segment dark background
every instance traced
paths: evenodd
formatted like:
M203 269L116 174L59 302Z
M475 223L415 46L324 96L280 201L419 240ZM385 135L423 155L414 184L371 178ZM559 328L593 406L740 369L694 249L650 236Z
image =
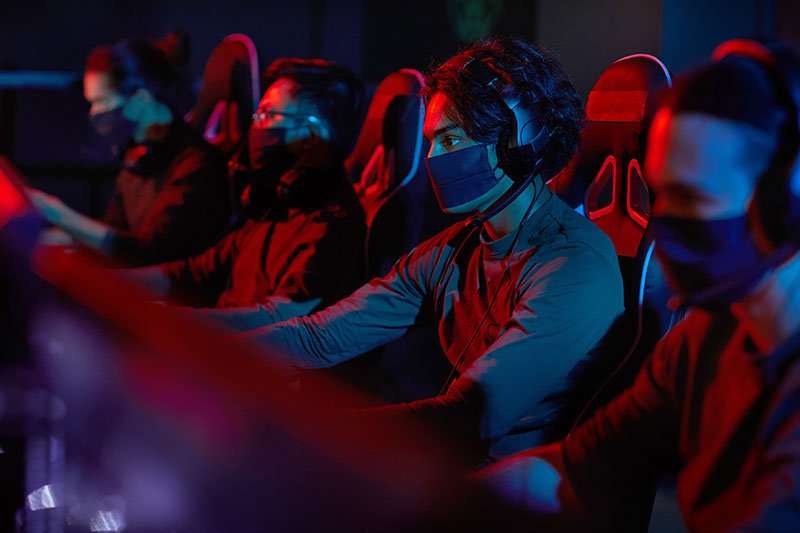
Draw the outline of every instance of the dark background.
M252 37L260 53L262 70L274 58L287 56L322 57L348 65L374 86L384 76L404 66L425 70L433 63L446 59L474 37L491 34L517 35L550 48L560 59L585 98L600 73L614 60L633 53L657 54L674 73L707 56L719 42L732 37L779 38L800 47L800 3L796 0L287 0L197 0L184 1L128 0L0 0L0 154L9 155L23 167L31 183L63 198L69 204L91 215L100 214L112 187L113 161L94 154L79 80L85 59L92 47L133 35L160 37L176 28L188 32L192 41L191 74L197 79L211 50L226 34L244 33ZM3 72L17 74L36 71L63 73L76 80L57 89L11 88ZM0 515L7 515L20 504L0 490ZM9 478L22 472L10 472L0 457L0 470ZM21 451L6 448L4 457L21 455Z
M657 53L675 71L706 55L719 41L736 36L776 36L800 43L800 4L792 0L413 0L393 1L365 0L194 0L190 2L93 0L67 2L50 0L0 1L0 66L31 70L81 71L85 57L93 46L132 35L163 35L175 27L189 32L193 42L192 72L199 77L210 50L227 34L239 32L251 35L265 61L284 56L319 56L345 63L372 83L401 66L425 69L432 61L451 55L465 40L456 29L459 20L470 20L469 12L487 21L486 32L518 35L552 48L560 57L584 93L606 64L623 55L638 52ZM483 12L497 16L480 17Z
M519 35L550 48L560 59L584 97L602 71L618 57L641 52L658 55L675 72L707 56L717 43L731 37L776 37L800 45L800 3L795 0L335 0L230 0L156 1L83 0L74 2L47 0L0 0L0 89L3 85L2 70L71 73L77 81L64 90L22 89L0 91L0 153L9 154L27 170L32 183L57 194L82 211L98 214L110 189L111 159L98 159L87 124L79 80L86 56L94 46L134 35L160 37L175 29L185 30L191 38L191 74L198 80L210 51L225 35L242 32L253 38L261 57L261 69L278 56L322 57L347 64L374 86L382 77L399 68L411 67L424 71L434 63L445 59L475 37L491 34Z

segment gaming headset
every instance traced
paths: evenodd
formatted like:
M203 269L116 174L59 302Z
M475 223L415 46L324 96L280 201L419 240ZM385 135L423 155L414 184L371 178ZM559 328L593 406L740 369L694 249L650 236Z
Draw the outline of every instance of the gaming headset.
M511 123L503 129L498 137L497 152L500 168L515 181L514 185L490 207L469 220L471 224L480 224L491 218L501 211L517 198L542 167L547 146L554 134L545 124L542 116L537 110L521 105L521 98L515 95L512 79L507 73L497 66L492 58L478 59L466 54L459 54L444 63L442 68L451 68L465 73L498 95L513 117Z
M437 285L446 285L453 273L452 266L471 235L477 227L503 210L521 194L542 168L548 144L554 134L544 123L544 119L539 112L521 105L521 99L513 94L513 83L511 77L496 65L494 60L490 58L480 60L466 54L459 54L444 63L441 68L450 68L464 72L498 95L513 117L511 122L498 134L497 151L499 166L514 181L514 185L487 209L469 218L465 226L470 229L462 239L440 275ZM487 318L502 287L502 280L507 279L509 270L505 269L504 274L473 334L461 351L450 373L445 380L437 395L444 393L454 377L457 369ZM522 225L520 223L505 257L511 256L519 236ZM527 219L538 197L536 193L523 218Z
M759 178L753 198L748 208L748 217L760 224L774 250L766 262L770 269L784 262L795 253L800 245L800 191L793 189L800 188L800 182L793 184L793 180L800 180L797 165L800 151L800 58L786 46L778 43L765 44L757 41L745 39L735 39L721 43L712 54L712 59L717 62L727 57L736 56L751 59L765 70L787 115L780 133L780 141L768 167ZM754 273L746 271L735 277L723 281L699 293L693 295L681 303L686 306L707 302Z
M716 48L711 57L717 61L730 56L742 56L753 60L764 68L773 84L777 97L788 114L781 132L781 137L776 151L769 166L759 179L751 206L762 223L769 238L776 247L788 241L800 244L800 214L796 199L798 194L792 190L792 177L796 172L800 145L800 58L786 46L778 44L763 44L756 41L738 39L724 42Z

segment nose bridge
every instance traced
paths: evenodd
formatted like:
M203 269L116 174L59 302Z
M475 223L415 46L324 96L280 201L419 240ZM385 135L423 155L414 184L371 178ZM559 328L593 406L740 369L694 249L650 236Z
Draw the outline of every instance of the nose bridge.
M441 144L438 139L430 142L430 147L428 151L427 157L434 157L446 153L447 151Z

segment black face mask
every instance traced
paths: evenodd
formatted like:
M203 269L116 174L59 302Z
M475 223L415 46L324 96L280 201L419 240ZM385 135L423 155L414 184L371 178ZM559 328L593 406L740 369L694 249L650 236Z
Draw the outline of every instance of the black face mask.
M485 194L498 184L499 180L495 174L495 170L489 163L486 144L479 144L465 149L426 158L426 163L433 190L441 208L445 210L461 205L474 200Z
M669 217L655 217L651 219L656 235L656 252L665 270L668 280L677 294L681 302L699 305L716 304L730 304L749 294L771 267L759 251L750 234L746 215L731 218L714 220L684 219Z
M280 178L289 170L296 161L296 157L289 151L285 141L287 128L256 129L252 127L248 134L248 145L249 167L246 179L248 183L241 196L241 202L249 218L259 218L279 200L278 187Z
M137 124L124 116L124 104L111 110L89 116L90 123L96 130L110 145L115 156L119 155L128 145L132 140Z
M249 161L251 169L255 171L275 166L283 166L283 171L287 170L294 158L290 153L286 144L287 128L280 128L260 129L250 128L248 135ZM270 174L276 173L270 168Z

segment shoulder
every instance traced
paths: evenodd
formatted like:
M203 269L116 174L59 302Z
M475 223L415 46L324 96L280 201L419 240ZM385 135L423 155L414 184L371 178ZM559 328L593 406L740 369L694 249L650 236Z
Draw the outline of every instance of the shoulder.
M524 273L526 278L553 278L571 286L575 290L581 287L599 294L615 294L622 298L622 282L617 255L610 240L601 229L580 214L571 209L553 194L543 208L536 225L527 236L528 252L528 263Z
M549 220L549 231L545 233L551 236L550 244L555 247L568 247L588 249L594 250L598 254L614 265L618 264L616 252L610 238L595 224L586 217L572 209L554 194L546 205L547 209L546 216Z
M657 345L663 351L674 351L679 348L684 349L691 353L698 353L703 349L704 341L710 336L718 337L724 341L730 339L734 332L739 326L739 322L734 315L727 311L713 312L700 308L690 308L682 319L670 329Z
M168 174L173 175L177 174L182 175L197 172L206 172L225 175L225 162L221 152L211 145L187 126L181 140L180 146L170 166Z
M477 246L478 241L479 229L468 227L465 221L459 221L448 227L417 245L408 255L415 254L419 255L437 251L441 253L448 250L453 251L460 246L463 241L467 239L474 238Z
M700 358L714 359L713 351L722 351L730 340L739 323L730 313L714 313L698 308L694 308L689 310L684 318L670 329L657 343L649 360L651 372L655 375L670 376L670 382L677 384L687 382Z

